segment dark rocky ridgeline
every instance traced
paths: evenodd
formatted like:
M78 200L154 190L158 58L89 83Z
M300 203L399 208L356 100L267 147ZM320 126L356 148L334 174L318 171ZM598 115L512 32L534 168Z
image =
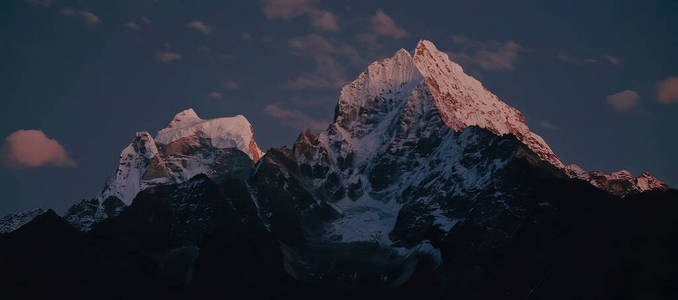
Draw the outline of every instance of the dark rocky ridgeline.
M16 231L0 237L0 284L4 295L12 295L6 299L27 298L48 298L69 299L86 298L109 299L133 299L171 297L190 298L214 295L249 295L254 299L263 299L278 293L280 284L289 278L284 271L278 244L258 219L256 209L243 182L239 180L227 180L219 184L201 175L183 184L152 188L139 194L131 205L118 216L105 220L86 233L77 230L51 210Z

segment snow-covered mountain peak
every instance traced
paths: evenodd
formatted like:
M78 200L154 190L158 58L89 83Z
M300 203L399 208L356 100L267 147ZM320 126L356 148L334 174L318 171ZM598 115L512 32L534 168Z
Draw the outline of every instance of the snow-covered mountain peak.
M195 112L192 108L189 108L176 114L172 121L169 123L168 128L174 128L185 127L190 126L201 121L202 121Z
M139 192L153 186L181 183L201 174L211 177L243 177L252 165L264 154L256 144L252 126L243 115L205 120L200 118L193 109L186 109L176 115L166 128L159 131L155 138L145 131L137 132L129 145L122 150L118 167L106 184L100 195L95 199L74 205L66 216L68 221L86 231L93 223L111 215L105 212L106 201L113 203L117 200L129 206Z
M208 139L213 147L222 149L227 148L236 148L246 153L252 160L256 161L264 154L256 144L253 137L254 133L251 124L243 115L205 120L199 118L193 109L188 109L177 114L167 128L160 130L156 136L155 141L160 144L167 145L177 141L190 142L191 138L199 138Z
M495 95L486 89L480 81L464 73L463 68L458 64L451 61L446 53L438 50L434 44L429 41L423 40L418 43L413 59L416 66L423 76L436 102L436 106L440 111L446 124L457 131L473 125L487 129L496 134L513 134L533 151L542 159L560 168L565 167L558 158L540 136L530 131L525 121L525 117L516 109L503 102Z

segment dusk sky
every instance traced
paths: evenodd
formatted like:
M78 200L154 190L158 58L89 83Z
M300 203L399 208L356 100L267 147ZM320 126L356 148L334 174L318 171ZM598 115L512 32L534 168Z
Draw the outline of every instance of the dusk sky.
M204 119L243 114L253 125L257 142L263 150L292 144L302 129L323 129L331 119L341 86L351 81L373 61L393 55L400 47L411 51L421 39L431 40L506 103L519 109L526 117L531 130L541 135L566 165L574 163L588 170L616 171L625 168L637 176L645 169L674 188L678 186L678 1L324 1L302 0L228 1L120 0L112 1L10 0L0 2L0 135L2 147L0 215L38 207L53 208L61 213L79 199L95 197L117 166L120 151L128 145L137 131L148 131L154 135L180 111L191 107Z

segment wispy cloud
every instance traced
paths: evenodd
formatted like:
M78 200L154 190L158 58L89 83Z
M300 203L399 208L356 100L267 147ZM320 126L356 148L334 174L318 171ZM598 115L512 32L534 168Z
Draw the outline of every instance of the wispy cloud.
M548 121L544 120L542 120L539 124L540 127L545 129L552 130L559 130L560 128L559 126L555 125Z
M187 24L187 28L191 28L198 31L204 35L209 35L213 32L213 27L208 25L201 21L193 21Z
M578 57L567 52L561 51L556 56L557 59L563 62L571 64L579 65L604 63L608 63L612 65L621 65L623 61L621 58L606 53L596 56L599 58L589 57Z
M234 81L229 79L226 79L222 81L222 87L228 90L236 90L240 87L238 83Z
M79 16L86 25L90 27L94 27L102 22L100 18L98 16L91 12L87 11L80 11L76 12L73 8L67 7L65 7L61 9L60 8L59 13L66 16Z
M317 1L311 0L264 0L264 15L269 19L277 19L290 20L299 17L305 16L309 17L312 27L321 31L335 31L339 30L338 17L332 13L326 10L317 9Z
M288 109L284 108L277 104L270 104L265 107L264 110L265 113L277 119L286 125L295 128L302 130L310 128L316 130L322 130L326 128L328 124L328 122L317 120L307 115L300 111L292 109Z
M131 21L124 24L123 23L123 27L134 30L139 30L140 28L136 22Z
M339 24L338 26L337 16L332 13L328 11L322 10L315 10L310 13L311 25L315 28L322 31L335 31L339 30Z
M607 96L607 103L612 106L615 110L622 111L626 111L631 109L637 106L641 97L637 92L630 90L626 90Z
M91 12L85 11L81 11L78 13L84 22L89 26L95 26L100 23L101 23L101 21L98 16Z
M670 76L665 79L661 81L657 84L657 95L659 102L665 104L674 103L678 103L678 77Z
M602 54L601 57L606 60L611 64L615 65L619 65L622 64L623 60L621 58L607 54Z
M209 98L213 100L221 100L222 98L222 94L218 92L214 91L209 94L208 95Z
M62 167L71 167L77 164L70 158L65 149L59 142L46 136L42 130L24 130L22 129L14 132L7 137L2 148L2 153L3 159L6 165L13 168L28 168L44 166L48 165Z
M364 44L373 51L383 48L379 42L379 37L390 37L396 39L400 39L409 36L409 33L396 24L394 20L382 10L378 9L373 16L370 17L367 32L361 33L356 36L357 41Z
M160 53L156 53L156 59L164 63L168 63L171 62L181 60L182 56L178 53L174 52L158 52Z
M396 39L400 39L408 36L407 31L398 26L392 18L380 9L376 11L375 15L370 18L370 22L371 28L374 33L379 36L388 36L392 37Z
M288 82L287 87L293 89L334 89L341 86L347 82L345 63L351 64L362 63L362 60L358 52L354 47L339 41L331 39L315 34L311 34L306 36L294 38L288 41L289 47L299 55L305 57L310 57L314 60L316 65L314 70L307 72Z
M484 70L499 71L505 71L514 70L518 59L519 54L529 52L526 48L511 40L503 42L492 41L486 42L476 40L460 35L455 35L452 39L459 50L454 52L450 53L451 58L466 67L471 66L477 66Z

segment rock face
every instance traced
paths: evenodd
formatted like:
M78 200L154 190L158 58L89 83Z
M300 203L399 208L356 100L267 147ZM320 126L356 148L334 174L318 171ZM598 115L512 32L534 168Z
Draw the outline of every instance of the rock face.
M1 218L0 219L0 234L14 231L15 230L34 219L36 217L46 212L42 208L38 208L26 212L9 214Z

